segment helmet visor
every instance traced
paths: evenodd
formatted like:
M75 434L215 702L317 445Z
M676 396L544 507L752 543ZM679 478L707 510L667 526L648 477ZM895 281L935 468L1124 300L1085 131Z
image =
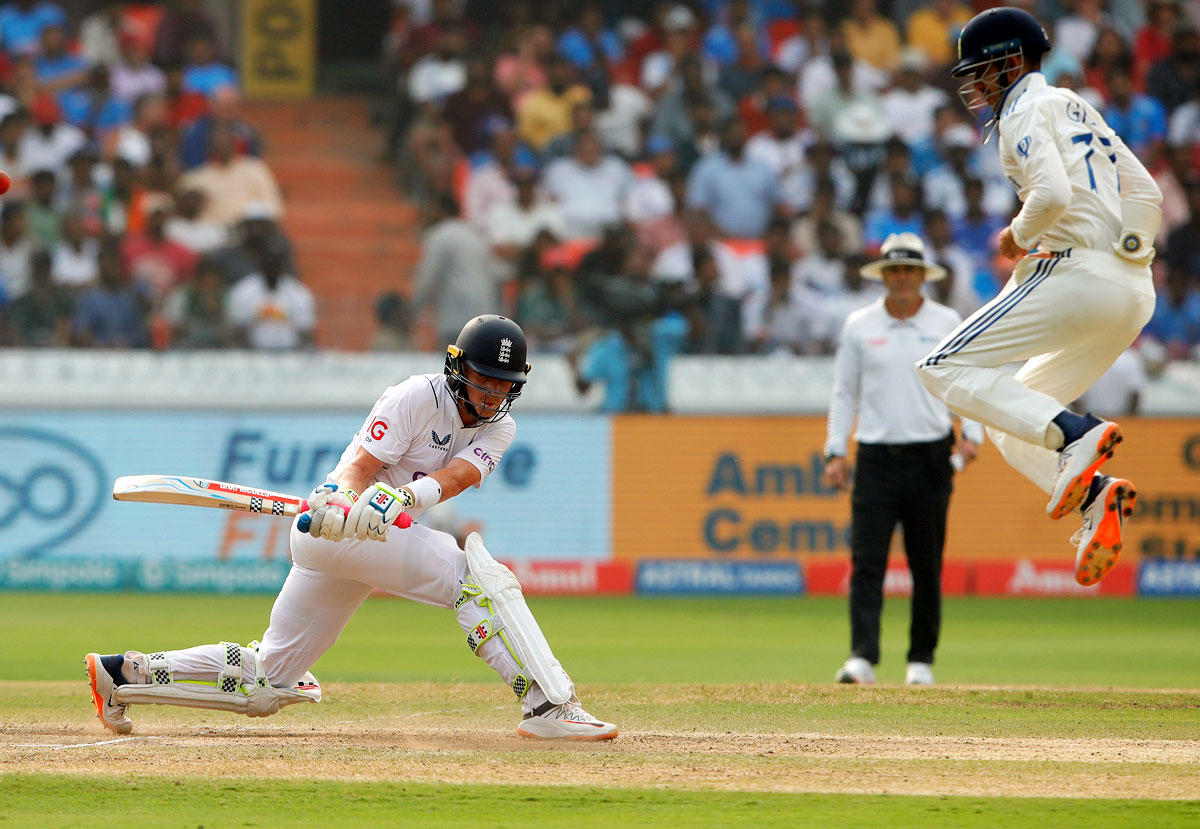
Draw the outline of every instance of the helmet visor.
M467 371L456 371L457 388L453 395L468 407L468 412L483 422L491 422L498 419L510 410L512 405L522 392L526 374L498 369L488 366L481 366L469 361L464 361L466 367L483 376L510 383L507 391L501 391L474 381L469 377ZM472 399L472 390L477 399Z
M958 93L964 104L981 126L985 145L989 141L998 123L1000 109L1010 89L1024 75L1024 58L1020 52L1006 51L969 64L960 64L955 67L954 76L966 79L959 87ZM1021 59L1020 66L1008 67L1008 59L1015 55Z

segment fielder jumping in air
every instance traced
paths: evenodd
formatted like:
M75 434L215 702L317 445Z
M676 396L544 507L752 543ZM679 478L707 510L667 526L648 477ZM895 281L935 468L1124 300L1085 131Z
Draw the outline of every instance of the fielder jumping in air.
M1079 508L1083 524L1072 540L1077 546L1074 577L1081 585L1095 584L1109 572L1121 551L1123 518L1131 513L1136 491L1130 482L1097 472L1122 438L1119 426L1089 414L1077 415L1064 408L1092 385L1136 337L1153 312L1155 299L1150 267L1154 254L1152 244L1161 220L1161 193L1148 172L1094 108L1072 91L1049 86L1039 69L1050 42L1034 17L1016 8L993 8L972 18L961 31L955 77L966 79L959 90L971 111L986 114L984 142L998 129L1001 164L1024 205L999 238L999 252L1018 261L1005 290L951 333L917 366L924 385L960 415L985 423L989 437L1009 463L1050 495L1046 514L1056 520ZM1002 368L1014 361L1027 361L1014 376Z
M105 726L122 735L133 730L126 708L131 704L157 703L266 716L291 703L321 701L321 688L309 669L334 643L357 608L375 588L432 605L453 608L472 651L486 661L518 695L524 716L516 733L533 739L604 740L617 737L616 725L598 720L582 709L571 681L551 652L511 573L489 555L477 533L467 537L465 553L450 535L416 524L402 530L391 525L403 510L414 515L483 481L494 469L516 435L509 409L527 381L527 342L521 328L509 319L487 314L470 320L447 352L444 373L414 376L384 392L324 483L309 496L310 511L298 517L289 535L292 569L274 605L263 641L245 646L226 642L158 653L88 654L85 663L97 714Z

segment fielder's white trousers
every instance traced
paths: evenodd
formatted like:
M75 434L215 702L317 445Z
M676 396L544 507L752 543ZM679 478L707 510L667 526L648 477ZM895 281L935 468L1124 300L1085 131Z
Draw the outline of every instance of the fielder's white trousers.
M988 437L1012 466L1049 494L1057 470L1056 431L1050 428L1052 419L1095 383L1133 341L1154 312L1155 297L1150 268L1134 266L1111 253L1072 248L1064 255L1031 254L1019 261L1002 293L971 316L916 365L924 386L957 413L985 424ZM1014 375L1003 368L1008 363L1027 361Z
M359 606L375 588L437 607L452 608L461 594L461 584L469 581L465 555L451 535L415 523L406 529L392 528L384 542L354 539L332 542L300 532L293 523L289 540L293 566L272 608L269 626L261 641L258 653L270 684L287 688L303 676L334 643ZM225 664L224 648L218 643L165 653L176 679L212 681ZM477 652L510 686L520 668L497 635L483 643ZM464 632L471 632L488 614L473 600L462 603L455 613ZM546 700L535 683L522 701L526 711ZM243 682L254 683L252 655L243 652ZM464 655L470 655L464 641Z

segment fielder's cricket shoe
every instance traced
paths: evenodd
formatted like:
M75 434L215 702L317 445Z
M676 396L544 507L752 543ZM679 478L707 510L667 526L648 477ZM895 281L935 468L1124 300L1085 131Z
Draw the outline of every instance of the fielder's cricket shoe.
M1089 498L1082 507L1082 526L1071 539L1077 546L1074 572L1077 583L1086 586L1097 584L1113 567L1122 549L1123 520L1131 514L1136 498L1136 490L1128 480L1098 475L1092 482Z
M905 683L908 685L920 685L931 686L935 684L934 678L930 663L911 662L907 665Z
M1077 508L1088 494L1091 482L1100 466L1113 455L1114 447L1123 439L1118 424L1093 418L1097 422L1078 439L1064 446L1060 453L1058 468L1046 510L1051 518L1057 520Z
M121 665L124 660L121 655L101 655L94 653L88 653L84 662L90 688L98 717L103 725L118 734L127 734L132 731L133 723L125 714L127 705L112 703L113 694L118 685L124 682L121 676Z
M872 665L865 658L851 656L835 674L835 682L849 684L873 684L877 681Z
M535 709L524 718L517 728L517 734L525 738L551 740L594 741L615 739L618 735L617 725L599 720L585 711L577 700L573 698L566 703L556 705L548 701Z

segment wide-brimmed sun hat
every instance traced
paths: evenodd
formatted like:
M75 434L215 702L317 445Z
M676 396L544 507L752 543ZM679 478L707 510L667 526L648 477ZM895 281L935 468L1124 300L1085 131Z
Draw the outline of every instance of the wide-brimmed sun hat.
M947 271L941 266L929 261L926 257L924 241L917 234L908 232L890 234L881 247L880 258L863 266L859 271L863 277L882 281L884 268L897 265L912 265L924 268L926 281L937 281L946 277Z

